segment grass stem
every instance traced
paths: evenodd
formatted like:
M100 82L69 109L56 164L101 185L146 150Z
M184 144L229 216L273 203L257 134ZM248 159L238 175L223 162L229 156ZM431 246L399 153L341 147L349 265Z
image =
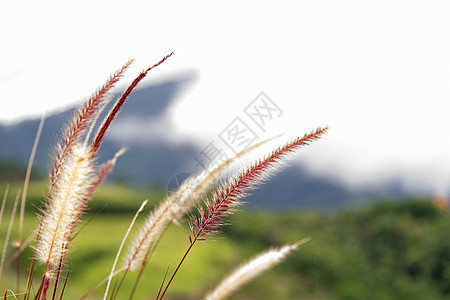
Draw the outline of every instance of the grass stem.
M10 220L7 232L4 243L0 264L0 278L2 275L3 269L6 255L12 229L14 222L16 211L18 204L20 196L21 190L20 192L20 188L17 192L16 198L13 207L11 214Z
M144 208L148 201L149 200L145 200L141 205L137 212L136 213L124 237L120 246L117 254L112 267L111 273L107 282L107 284L103 300L106 300L111 281L113 277L115 268L117 264L119 258L123 247L128 236L137 218L140 213Z

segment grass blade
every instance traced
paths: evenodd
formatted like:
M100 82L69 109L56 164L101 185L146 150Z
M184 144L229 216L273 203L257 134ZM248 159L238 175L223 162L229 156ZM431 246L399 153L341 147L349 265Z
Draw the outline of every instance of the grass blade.
M29 160L25 178L21 202L19 221L19 231L18 244L17 269L17 290L20 290L20 269L21 253L20 249L22 249L22 240L23 226L25 210L25 206L28 188L32 168L34 161L35 156L39 142L45 120L45 112L41 118L32 149Z
M13 208L11 214L10 222L8 228L4 243L0 264L0 278L1 276L3 271L4 263L11 233L18 204L20 195L20 189L17 193Z
M113 265L107 284L103 300L106 300L111 281L113 277L115 268L117 264L117 262L120 256L122 249L129 234L137 218L140 213L144 208L148 201L149 200L145 200L140 207L136 213L124 237L120 246L114 262Z
M1 226L2 219L4 212L4 210L8 194L10 186L11 185L7 184L5 190L3 198L1 207L0 212L0 224Z

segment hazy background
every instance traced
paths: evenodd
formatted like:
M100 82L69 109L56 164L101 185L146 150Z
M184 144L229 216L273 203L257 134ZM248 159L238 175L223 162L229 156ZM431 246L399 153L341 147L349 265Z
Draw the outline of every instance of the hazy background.
M52 1L26 1L19 3L7 2L0 4L0 23L2 42L0 49L0 118L2 126L14 126L29 118L38 118L46 110L48 115L66 110L85 99L130 57L137 60L124 79L122 87L141 71L175 49L175 55L146 78L141 88L161 85L176 81L184 81L168 99L163 113L120 120L122 126L112 131L110 139L134 149L133 143L145 143L155 137L174 146L186 143L196 146L189 152L174 152L172 157L183 155L192 162L210 142L229 154L233 154L220 138L221 134L237 116L253 129L259 140L283 133L285 138L301 135L318 126L330 125L329 135L300 153L291 163L300 164L314 174L353 189L391 185L413 194L448 195L450 179L450 147L448 114L450 54L450 4L446 1L282 1L277 3L262 1L229 1L219 4L208 1L185 2L81 1L70 5ZM243 111L262 91L279 107L282 113L274 116L262 131ZM190 168L173 169L174 175ZM143 134L142 125L149 129ZM166 173L165 181L172 176Z
M12 183L4 216L11 215L14 194L21 189L29 156L41 115L45 111L47 116L38 149L26 202L24 233L29 234L37 227L36 212L48 190L47 175L51 148L73 111L130 58L137 59L114 92L118 94L143 70L174 50L176 55L150 73L131 96L105 138L98 156L99 163L109 159L122 147L129 149L119 160L109 179L116 182L103 184L95 194L84 219L90 224L77 238L69 260L72 266L66 298L77 299L108 274L119 245L132 217L143 199L150 199L146 213L185 177L219 161L245 146L284 133L266 147L272 149L288 139L302 135L319 126L330 126L329 134L298 152L283 169L249 197L245 209L230 217L230 223L216 241L200 245L192 252L171 287L168 299L199 299L233 268L264 249L289 243L311 236L312 240L290 256L287 260L234 295L233 299L411 299L449 299L450 293L450 149L448 107L450 96L450 1L310 1L78 1L70 4L54 1L0 1L0 191ZM169 263L174 267L188 245L186 225L171 226L159 245L135 298L146 299L158 290ZM6 218L0 229L0 241L9 256L16 248L18 222L14 223L10 244L4 243L8 225ZM13 263L1 280L0 290L15 288L16 267ZM118 298L127 298L135 278L129 273ZM28 247L22 255L21 274L26 275L32 253ZM230 171L236 171L254 159L248 156ZM267 152L266 148L255 151L255 157ZM100 288L97 295L100 300L104 293Z

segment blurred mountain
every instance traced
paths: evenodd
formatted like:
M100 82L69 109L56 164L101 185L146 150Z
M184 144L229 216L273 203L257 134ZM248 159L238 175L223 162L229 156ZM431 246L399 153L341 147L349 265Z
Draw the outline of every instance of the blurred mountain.
M305 209L324 210L333 210L351 205L357 195L350 190L345 185L335 182L330 178L321 177L315 176L304 167L295 165L286 168L272 177L268 181L252 192L250 196L245 199L249 206L260 207L269 207L273 209L285 209L291 207L300 207Z
M127 152L120 158L114 171L111 175L111 180L119 180L144 185L164 184L179 170L188 168L193 156L198 152L197 148L193 143L174 142L167 138L169 132L159 129L168 127L167 118L168 110L179 94L192 80L192 76L183 76L155 85L144 87L135 91L130 97L118 117L113 123L103 143L99 153L99 162L105 161L113 157L116 152L123 147L127 147ZM0 161L26 166L38 127L39 119L23 121L12 125L0 125L0 140L4 141L0 146ZM65 111L51 115L46 118L35 161L34 168L41 172L47 172L50 161L52 149L61 133L61 129L70 119L74 112L75 107ZM152 136L148 135L155 131L159 133ZM127 134L131 130L135 133Z
M350 208L367 204L371 202L388 201L405 201L414 198L424 198L433 196L433 187L424 182L415 182L412 184L409 179L398 176L393 176L389 178L381 178L377 181L350 187L346 184L330 176L322 175L316 175L305 166L293 165L283 170L274 176L266 183L254 191L246 200L250 206L261 207L269 207L275 209L279 208L284 209L291 207L300 207L304 209L315 210L322 210L330 211L345 208Z
M194 173L195 167L194 157L201 151L193 141L177 141L172 138L174 132L168 114L169 110L181 93L193 80L193 76L187 75L177 77L159 84L144 87L137 90L132 94L112 126L103 143L99 155L99 163L111 158L120 148L127 147L127 151L118 161L117 165L109 180L113 180L141 186L157 186L167 189L174 176L184 173ZM284 169L256 190L246 199L250 206L277 208L298 207L330 210L352 205L365 200L389 196L402 197L408 195L408 190L402 186L401 182L389 181L381 187L364 187L356 191L337 181L327 177L312 175L307 168L296 165ZM23 169L27 163L40 120L35 119L20 122L12 125L0 124L0 159L0 166L9 166L0 170L3 174L0 178L5 178L5 170L14 170L13 175L7 175L14 179L18 177L17 165ZM75 107L62 112L51 115L46 118L33 169L42 173L46 172L50 162L51 145L54 145L62 127L73 114Z

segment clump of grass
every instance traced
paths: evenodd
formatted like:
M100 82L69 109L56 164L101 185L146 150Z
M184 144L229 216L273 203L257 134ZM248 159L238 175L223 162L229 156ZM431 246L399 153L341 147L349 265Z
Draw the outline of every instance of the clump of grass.
M241 200L251 190L259 183L270 176L271 172L275 171L275 164L281 161L287 155L302 146L307 145L311 142L320 138L327 130L326 126L325 128L319 128L309 134L305 134L302 138L297 138L291 142L275 150L265 158L258 161L243 171L238 175L231 179L229 183L218 188L212 198L207 198L205 202L206 210L202 206L198 206L198 213L199 217L191 217L190 227L192 232L189 235L189 246L161 295L158 299L162 299L180 267L196 242L206 240L219 231L219 228L226 224L225 217L233 213L237 207L243 204Z
M173 54L169 54L158 63L142 72L125 91L117 101L100 126L98 132L90 143L89 136L93 129L98 115L106 104L108 93L114 86L133 61L128 62L107 81L86 103L74 116L55 152L53 168L50 174L50 185L48 197L42 211L42 215L35 247L36 258L45 265L44 275L39 289L37 298L46 299L50 281L55 278L55 291L58 284L61 269L64 264L75 229L86 208L88 202L96 188L108 175L115 163L117 158L123 151L119 151L113 159L100 168L95 167L95 157L109 127L130 94L140 81L146 76L149 71L163 62Z
M62 138L55 147L49 179L49 190L42 207L26 289L24 293L16 293L14 297L22 294L24 299L47 299L52 292L52 299L63 298L70 270L65 271L71 243L76 235L77 227L92 195L98 187L110 173L124 150L120 150L114 157L101 166L96 163L97 153L112 122L117 116L130 94L149 71L161 64L174 53L170 53L154 65L141 72L118 99L99 126L95 126L111 98L109 93L133 61L129 61L106 81L74 115L71 122L66 126ZM104 298L115 299L128 271L140 271L130 293L131 300L145 268L157 245L171 223L181 223L186 215L190 230L188 234L189 246L165 284L165 277L155 299L163 299L175 277L191 250L197 242L212 238L227 223L226 218L244 203L242 199L253 189L272 174L288 155L316 140L326 133L328 128L324 127L294 139L245 168L235 176L231 177L226 184L219 184L212 195L208 193L212 185L218 182L221 173L235 160L269 141L268 139L244 150L209 172L202 172L190 178L151 212L136 233L123 260L123 265L116 270L118 259L131 228L146 202L139 208L123 240L109 276L81 298L86 298L107 281ZM310 239L305 239L300 242L264 252L235 271L207 295L205 299L224 299L240 286L281 261L301 244ZM44 266L41 282L36 290L33 284L35 273L35 259ZM112 278L125 270L123 275L109 295L109 289ZM22 238L20 235L20 245L17 256L23 251ZM3 268L4 257L2 256L0 270ZM64 272L66 279L60 288ZM0 222L3 212L3 203L0 214ZM23 209L21 210L21 222L23 222ZM28 172L25 187L30 176ZM22 200L22 208L25 200L25 195ZM197 213L192 211L197 206ZM17 200L13 212L17 206Z

